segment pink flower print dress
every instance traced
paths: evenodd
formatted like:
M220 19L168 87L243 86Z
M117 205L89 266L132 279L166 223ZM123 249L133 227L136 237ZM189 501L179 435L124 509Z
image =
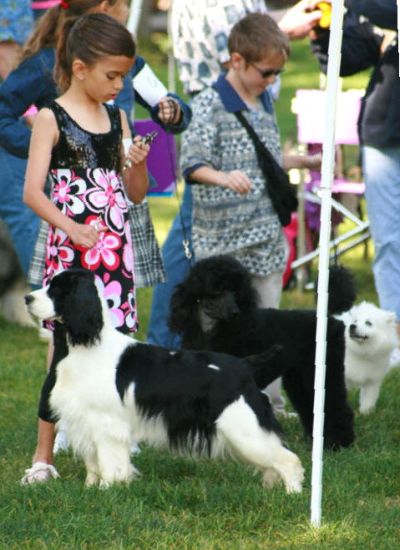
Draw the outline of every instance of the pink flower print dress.
M49 106L56 118L60 134L59 140L53 149L50 166L51 198L55 205L66 215L83 224L100 224L108 229L100 234L97 244L91 249L75 245L63 231L50 225L47 239L45 267L43 282L46 286L53 276L71 267L78 267L94 271L109 307L110 313L114 326L122 332L133 332L137 330L136 302L135 295L133 253L124 185L120 173L120 155L122 135L122 129L119 109L113 106L105 105L110 119L110 130L106 133L94 134L85 130L55 101Z

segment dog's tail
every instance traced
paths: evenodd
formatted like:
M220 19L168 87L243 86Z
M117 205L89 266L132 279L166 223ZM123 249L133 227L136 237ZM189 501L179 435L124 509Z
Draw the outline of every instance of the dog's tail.
M351 309L355 302L357 293L353 275L350 270L342 266L336 265L329 268L329 286L328 290L329 294L328 303L328 313L331 315L338 315Z
M281 376L285 369L282 361L279 361L279 355L283 349L283 345L275 344L262 353L245 357L246 361L251 368L252 374L256 384L259 389L263 389L277 378Z

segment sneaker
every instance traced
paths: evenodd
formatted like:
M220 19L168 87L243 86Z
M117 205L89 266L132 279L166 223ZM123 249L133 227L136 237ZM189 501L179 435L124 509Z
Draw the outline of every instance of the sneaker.
M389 364L391 369L400 365L400 348L396 347L397 348L394 348L391 354Z
M56 469L53 465L42 462L35 462L31 468L25 470L25 474L21 480L21 484L24 485L39 483L43 483L53 479L59 478L60 476Z
M60 429L59 431L58 429L55 439L53 449L53 454L57 454L61 451L65 452L69 449L69 444L66 433L64 430Z

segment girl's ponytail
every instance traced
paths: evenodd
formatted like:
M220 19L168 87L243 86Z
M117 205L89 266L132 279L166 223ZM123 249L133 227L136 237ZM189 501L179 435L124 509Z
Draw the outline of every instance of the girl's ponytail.
M40 50L47 47L50 48L55 46L58 34L64 23L66 14L66 10L62 9L60 5L51 8L39 19L33 32L24 45L22 52L22 61L36 54Z
M68 36L78 17L69 17L65 22L59 33L56 48L56 63L54 69L54 79L60 91L65 91L69 86L71 79L71 65L67 51L67 42Z

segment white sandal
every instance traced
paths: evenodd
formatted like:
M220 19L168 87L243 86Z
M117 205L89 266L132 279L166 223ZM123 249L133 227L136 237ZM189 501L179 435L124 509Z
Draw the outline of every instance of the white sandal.
M21 480L21 484L24 485L46 482L54 478L55 479L61 477L53 465L42 462L35 462L31 468L25 470L25 475Z

